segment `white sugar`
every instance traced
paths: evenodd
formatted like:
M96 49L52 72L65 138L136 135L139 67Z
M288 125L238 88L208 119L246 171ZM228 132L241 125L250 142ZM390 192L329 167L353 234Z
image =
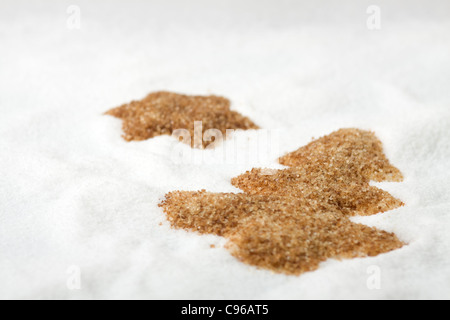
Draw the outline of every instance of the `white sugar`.
M133 2L113 1L76 1L80 13L78 26L76 10L67 10L71 3L53 0L35 5L33 1L1 1L0 8L0 298L209 298L284 298L450 298L450 194L450 94L450 30L448 1L380 1L381 30L369 30L366 26L368 1L325 2L316 6L306 1L228 1L220 3L205 0ZM230 179L257 165L278 168L277 157L344 126L373 130L383 142L390 161L406 175L403 183L384 183L378 185L407 204L402 208L373 217L355 218L359 222L393 232L409 246L372 258L324 262L318 270L297 277L274 274L238 262L223 247L224 239L171 229L158 203L169 190L206 190L216 192L239 191L230 185ZM121 121L101 114L109 109L157 90L167 90L190 94L220 94L232 100L232 107L266 129L276 130L283 135L276 147L259 158L221 164L216 155L204 150L211 163L203 165L173 161L175 142L171 137L159 137L147 141L126 143L121 137ZM235 138L224 143L225 149L239 158L249 145L233 141L258 140L252 133L237 133ZM370 287L370 276L380 276L380 288Z

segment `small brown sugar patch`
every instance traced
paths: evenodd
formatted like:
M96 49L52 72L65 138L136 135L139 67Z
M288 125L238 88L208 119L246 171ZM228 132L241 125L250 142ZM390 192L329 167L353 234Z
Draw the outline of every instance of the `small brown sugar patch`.
M401 172L390 164L383 153L381 142L372 133L355 129L344 129L318 140L280 159L282 163L293 167L282 170L276 170L269 175L261 169L255 169L231 180L232 184L242 189L244 193L219 193L176 191L169 193L161 205L172 227L195 231L202 234L214 234L228 239L227 247L233 256L245 263L281 273L296 275L317 269L320 263L330 258L338 259L373 256L400 248L404 245L394 234L352 222L348 216L373 214L393 209L404 204L384 191L369 185L370 180L383 181L401 181Z
M296 197L304 197L315 203L319 203L326 209L336 208L347 215L370 215L391 210L399 207L404 204L385 191L370 185L370 180L381 181L401 181L403 177L399 170L391 165L384 155L381 142L377 139L373 133L356 129L341 129L341 130L319 139L300 149L281 158L279 163L293 167L283 170L279 170L270 175L266 174L259 169L255 169L231 180L232 184L249 194L272 195L270 194L290 195Z
M259 169L252 169L251 171L232 179L232 184L241 189L248 194L271 195L275 194L297 198L304 198L311 202L316 204L325 210L332 210L336 209L349 216L358 215L371 215L395 209L403 205L403 203L385 191L369 185L369 181L363 180L356 176L349 175L339 176L327 173L314 167L305 166L281 170L271 175L267 175Z
M374 256L402 247L403 243L393 234L363 225L354 223L340 213L317 212L313 214L303 213L299 211L294 213L285 213L281 215L261 214L246 220L242 227L229 237L228 248L235 257L248 264L288 274L296 274L317 269L320 263L329 258L337 259Z
M316 140L301 148L280 158L279 162L284 165L291 167L300 167L317 168L327 174L331 174L335 175L342 172L342 175L358 175L360 179L365 179L379 182L386 181L399 182L403 180L403 176L399 170L390 164L384 153L381 141L377 138L373 132L357 129L349 128L351 129L341 129L331 134Z
M216 248L217 247L213 244L211 244L210 247L210 248L214 249L212 248Z
M284 197L227 193L210 193L203 190L198 192L186 191L177 191L166 194L166 198L160 205L166 213L168 221L171 223L172 227L194 231L204 234L214 234L220 236L227 236L239 229L242 223L247 218L263 212L269 215L273 215L282 216L287 213L293 213L299 211L309 214L319 211L323 212L319 206L314 206L304 198L296 199L292 197L288 198Z
M162 135L171 135L175 130L182 129L188 130L190 134L190 142L192 147L205 147L212 143L215 139L203 139L203 135L207 130L212 129L219 130L225 139L227 129L239 130L258 129L257 125L253 123L250 119L234 111L230 111L230 101L226 98L212 95L210 96L192 96L162 91L158 91L150 94L143 99L138 101L133 101L108 111L106 114L114 116L123 120L124 139L128 141L140 141ZM201 132L195 132L195 122L201 122ZM201 144L194 137L200 138Z

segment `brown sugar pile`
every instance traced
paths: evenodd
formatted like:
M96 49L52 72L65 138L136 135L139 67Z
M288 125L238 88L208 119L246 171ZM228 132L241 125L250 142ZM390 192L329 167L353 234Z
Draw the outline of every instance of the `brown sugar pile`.
M369 181L366 182L358 179L358 176L336 176L318 168L306 166L302 167L290 168L278 171L272 175L266 175L259 169L255 169L240 176L232 179L232 184L241 189L248 194L271 195L277 194L281 196L295 198L304 198L325 210L338 210L344 214L351 216L358 215L370 215L395 209L403 205L403 203L385 191L369 185Z
M268 196L226 193L188 192L177 191L168 194L162 205L173 227L195 231L204 234L215 234L229 239L228 248L235 257L246 263L286 274L296 274L317 269L320 263L328 258L336 259L373 256L402 247L404 245L394 234L351 222L347 217L338 211L325 211L303 199L288 198L280 196Z
M369 185L371 180L380 181L401 181L403 177L399 170L391 165L384 155L381 143L373 133L356 129L343 129L317 140L302 148L279 159L280 163L292 167L284 170L278 170L272 175L267 175L259 169L255 169L231 180L232 184L249 194L271 195L276 194L295 197L302 197L307 199L312 203L320 204L326 210L337 209L347 215L370 215L391 210L403 205L401 201L395 198L385 191Z
M351 222L348 218L339 213L317 212L310 214L300 211L292 213L285 213L278 215L273 215L267 212L246 221L239 230L230 236L228 247L232 254L242 262L277 272L296 275L308 271L317 269L320 263L330 258L338 259L374 256L400 248L404 245L394 234Z
M386 181L399 182L403 180L403 176L399 170L390 164L384 153L381 141L377 138L373 132L356 129L341 129L331 134L316 140L301 148L280 158L279 162L284 165L291 167L318 166L323 170L332 173L344 171L346 175L353 173L361 176L362 178L379 182Z
M294 167L275 171L273 175L264 175L259 168L231 180L233 184L246 192L242 194L175 191L166 195L166 199L160 204L173 227L222 236L228 239L227 247L234 256L246 263L277 272L296 275L317 269L320 263L329 258L337 259L372 256L391 251L404 245L394 234L351 222L348 217L354 215L369 215L397 208L403 204L388 193L369 185L371 179L378 181L402 181L402 174L389 163L383 152L381 143L373 133L355 129L345 129L331 134L281 158L280 162Z
M281 216L287 213L295 214L298 210L311 215L320 210L320 208L311 206L306 199L295 199L292 201L286 201L285 197L226 193L210 193L203 190L198 192L178 191L168 193L165 199L161 205L163 207L172 226L177 228L186 229L204 234L213 234L221 236L227 236L235 232L247 218L262 214L265 215Z
M106 114L114 116L123 120L124 139L128 141L141 141L161 135L171 135L175 129L185 129L190 132L191 140L191 146L202 147L208 146L211 142L202 139L204 133L209 129L216 129L220 131L225 139L227 129L241 130L258 129L258 126L249 119L230 109L230 102L227 98L212 95L210 96L190 96L169 92L161 91L152 93L143 99L138 101L133 101L108 111ZM194 140L194 122L202 121L201 144Z

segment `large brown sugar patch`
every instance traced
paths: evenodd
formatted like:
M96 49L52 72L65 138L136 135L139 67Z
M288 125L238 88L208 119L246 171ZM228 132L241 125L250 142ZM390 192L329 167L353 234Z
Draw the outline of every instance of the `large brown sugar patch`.
M347 217L355 215L369 215L392 210L404 204L384 191L369 185L369 181L401 181L403 178L399 170L392 166L384 155L381 143L373 133L356 129L342 129L307 145L281 158L280 163L292 167L275 171L273 175L262 174L260 169L255 169L231 180L233 185L245 191L239 194L177 191L167 194L165 200L160 204L173 227L222 236L228 239L227 247L233 255L245 263L277 272L296 275L317 269L320 263L329 258L336 259L373 256L400 248L404 245L394 234L352 222Z

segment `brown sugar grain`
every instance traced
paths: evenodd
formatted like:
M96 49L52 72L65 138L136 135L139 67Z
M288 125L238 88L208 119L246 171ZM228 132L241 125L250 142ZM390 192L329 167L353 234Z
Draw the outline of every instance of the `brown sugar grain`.
M228 238L227 247L233 256L245 263L281 273L296 275L317 269L320 263L330 258L337 259L372 256L398 249L404 245L394 234L352 222L348 217L357 214L366 216L400 207L403 203L384 191L369 185L370 180L383 181L401 181L401 172L390 164L383 153L381 142L370 132L354 129L344 129L316 141L292 153L280 158L280 162L293 167L282 170L275 170L272 175L263 174L259 168L232 179L232 184L242 189L244 194L177 191L169 193L161 205L172 227L195 231L202 234L214 234Z
M162 135L171 135L176 129L185 129L189 131L191 139L190 140L191 146L202 147L208 146L211 142L203 138L203 134L210 129L214 129L218 130L222 133L222 137L225 138L227 129L239 130L258 129L258 126L249 119L230 109L230 101L226 98L212 95L210 96L192 96L163 91L159 91L150 94L143 99L138 101L133 101L108 111L106 114L122 119L123 123L124 139L128 141L138 141L147 139ZM198 121L202 121L201 132L194 133L194 123ZM201 143L193 138L200 135Z

